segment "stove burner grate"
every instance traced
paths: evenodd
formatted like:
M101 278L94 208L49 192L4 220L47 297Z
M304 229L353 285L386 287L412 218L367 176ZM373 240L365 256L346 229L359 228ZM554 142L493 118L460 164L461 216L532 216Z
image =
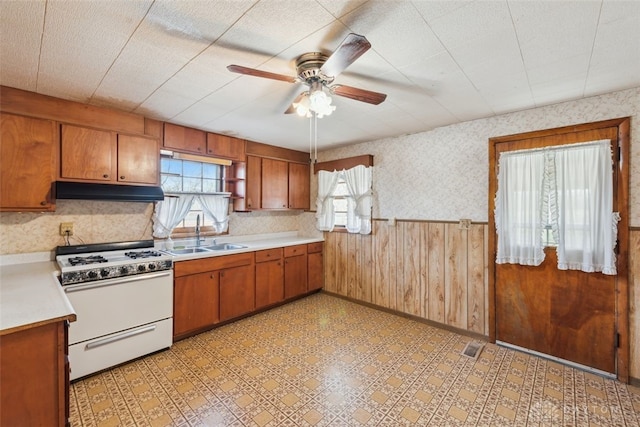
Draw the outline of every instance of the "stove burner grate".
M144 251L140 251L132 252L134 251L126 252L123 254L128 257L133 259L146 258L157 257L163 255L160 252L152 250L148 250Z
M93 255L84 257L78 256L69 258L68 261L71 266L84 265L88 265L98 263L104 263L108 262L106 258L102 256L98 255Z

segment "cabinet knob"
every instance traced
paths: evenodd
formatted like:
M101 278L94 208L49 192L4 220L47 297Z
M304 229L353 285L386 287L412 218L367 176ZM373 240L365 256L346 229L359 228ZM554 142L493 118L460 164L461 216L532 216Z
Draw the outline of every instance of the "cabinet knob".
M210 276L211 279L214 279L214 275L212 273Z
M120 176L120 179L123 180L125 179L125 176Z
M47 201L41 201L40 204L42 206L46 206L48 204Z
M109 178L109 175L107 174L103 174L103 178Z
M286 208L286 205L284 204L281 206L284 208Z

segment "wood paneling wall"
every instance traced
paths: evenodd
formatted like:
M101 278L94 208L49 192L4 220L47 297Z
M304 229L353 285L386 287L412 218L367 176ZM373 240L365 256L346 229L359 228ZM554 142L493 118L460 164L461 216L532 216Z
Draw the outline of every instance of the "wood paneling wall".
M487 224L472 224L469 229L460 229L457 223L414 221L399 221L393 226L382 220L375 220L371 235L360 235L334 232L325 234L325 291L343 296L482 335L488 335L487 300Z
M629 332L630 352L629 375L636 380L636 385L640 385L640 229L635 228L630 231L629 246L629 320L630 328Z

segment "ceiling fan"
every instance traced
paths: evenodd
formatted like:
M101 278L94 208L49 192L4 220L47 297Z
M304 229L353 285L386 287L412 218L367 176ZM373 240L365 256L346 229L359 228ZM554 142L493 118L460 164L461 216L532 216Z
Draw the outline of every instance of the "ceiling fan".
M345 85L333 84L336 77L372 46L364 36L350 33L330 56L317 52L304 53L296 59L296 77L263 71L238 65L230 65L226 67L229 71L241 74L293 83L302 83L309 86L309 90L301 93L285 113L294 113L305 97L310 97L314 94L321 94L324 87L331 93L340 96L371 104L378 105L386 99L386 94L380 93ZM336 108L331 105L331 110L325 113L327 115Z

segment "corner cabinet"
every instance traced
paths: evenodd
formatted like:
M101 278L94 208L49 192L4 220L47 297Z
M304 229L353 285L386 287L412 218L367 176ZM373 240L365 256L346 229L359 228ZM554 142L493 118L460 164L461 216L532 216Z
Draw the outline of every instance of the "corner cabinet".
M60 180L85 181L104 183L152 185L158 185L159 179L159 141L154 138L121 134L112 131L108 131L63 124L62 126L60 152Z
M307 244L308 260L308 291L318 290L323 288L324 282L323 246L323 242L318 242L314 243Z
M310 206L310 169L309 164L305 164L256 156L248 155L246 167L246 210L282 210L291 209L308 210Z
M55 180L56 172L57 144L57 127L54 121L38 119L3 113L0 116L0 211L55 211L55 202L52 196L52 184Z

